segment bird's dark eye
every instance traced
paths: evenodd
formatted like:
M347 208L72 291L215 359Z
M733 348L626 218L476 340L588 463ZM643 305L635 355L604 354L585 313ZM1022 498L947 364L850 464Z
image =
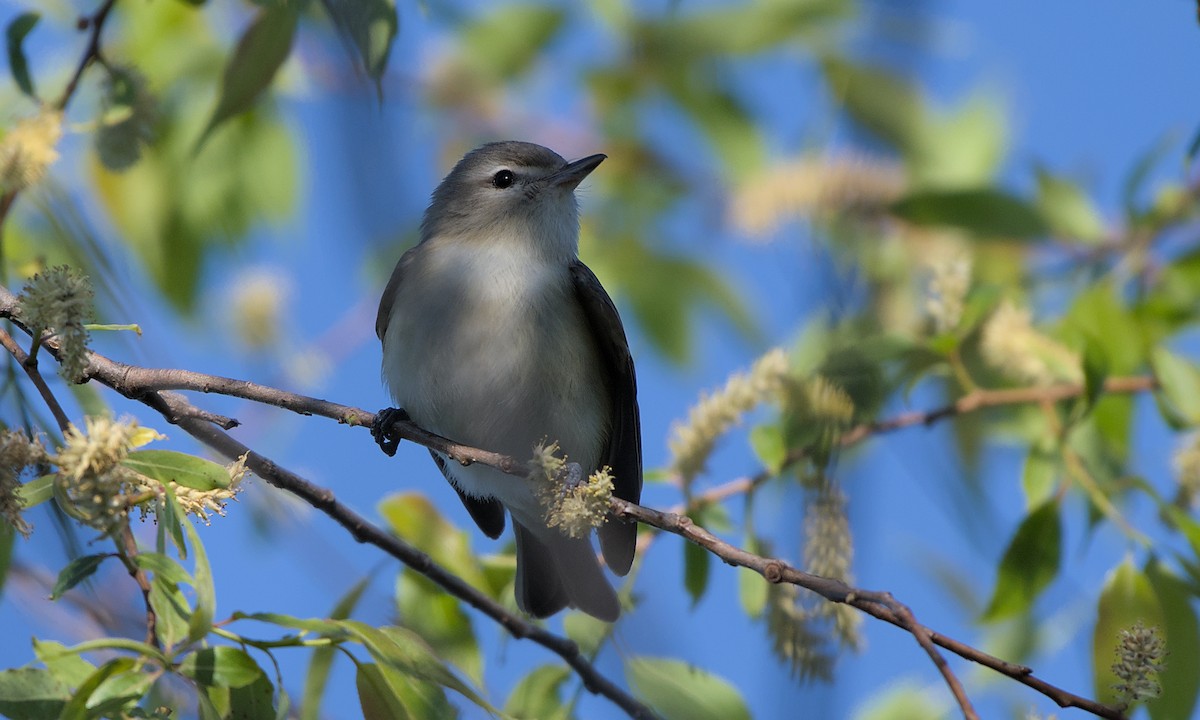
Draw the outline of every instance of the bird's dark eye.
M498 189L505 189L511 187L515 181L516 177L512 170L504 169L499 171L493 176L492 181L493 186Z

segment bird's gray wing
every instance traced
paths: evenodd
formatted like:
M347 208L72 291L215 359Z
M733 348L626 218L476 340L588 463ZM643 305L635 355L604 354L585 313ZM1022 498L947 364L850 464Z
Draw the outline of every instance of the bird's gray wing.
M627 339L615 305L592 271L577 259L569 267L576 296L586 316L602 360L612 405L610 419L611 430L601 460L612 468L615 495L630 502L639 503L643 481L639 407L637 403L636 377ZM606 564L618 575L625 575L631 567L636 541L636 523L608 522L598 532Z
M416 245L405 252L397 263L383 292L377 312L375 326L377 337L383 342L395 301L396 295L408 269L414 262L417 256L416 252L420 246Z
M430 453L442 473L454 488L471 516L482 531L489 537L495 539L502 533L505 526L504 506L498 500L475 498L464 493L453 483L444 458L431 450ZM398 262L383 292L377 314L375 328L380 341L384 340L398 290L405 277L406 271L413 263L416 257L417 246L408 250Z

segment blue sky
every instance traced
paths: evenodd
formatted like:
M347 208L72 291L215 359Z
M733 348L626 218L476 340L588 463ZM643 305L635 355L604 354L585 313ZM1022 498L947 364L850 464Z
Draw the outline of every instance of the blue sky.
M363 271L368 259L417 221L431 189L446 169L434 151L441 131L411 96L401 93L379 106L341 98L330 103L291 94L281 107L306 154L302 210L291 223L258 231L252 241L210 270L200 322L182 327L153 307L134 306L146 335L140 340L100 338L99 350L130 362L183 367L270 383L288 383L278 361L238 354L223 299L233 268L264 267L291 278L292 316L287 325L298 347L316 348L329 364L319 381L293 389L372 410L389 402L378 378L379 352L371 328L381 273ZM1097 195L1107 218L1117 217L1124 177L1138 157L1171 132L1176 148L1157 173L1162 180L1180 178L1182 149L1200 124L1200 95L1193 80L1200 53L1195 4L1177 0L1042 2L927 2L935 41L917 60L918 77L937 99L948 103L980 87L1003 99L1011 146L1003 175L1020 188L1031 185L1035 162L1077 178ZM956 606L938 575L949 571L983 600L990 591L995 563L1023 510L1017 477L1023 455L1019 447L993 447L986 452L988 513L974 533L964 535L952 491L962 471L949 449L948 426L885 437L839 464L857 534L856 575L861 587L890 590L930 626L976 645L989 640ZM863 700L898 682L927 687L949 704L932 664L906 634L868 619L866 649L839 662L835 686L798 685L774 664L762 626L748 622L738 608L734 570L714 564L709 594L693 609L681 589L681 540L657 540L637 584L643 604L618 625L616 647L600 656L600 671L621 679L620 656L655 655L686 658L738 685L758 718L789 716L802 707L810 717L850 717ZM293 504L256 498L231 507L229 516L201 531L217 574L219 614L268 609L300 616L325 614L339 594L369 571L376 575L360 617L381 624L390 618L395 565L352 541L320 514ZM670 422L683 417L701 390L718 385L772 344L792 342L804 320L820 310L838 290L819 262L820 252L793 236L763 247L698 233L691 248L725 271L764 321L768 343L750 343L719 319L702 322L695 363L682 369L656 357L639 329L630 328L637 361L647 467L664 465ZM342 500L370 517L383 494L403 488L425 492L462 528L472 525L422 449L411 445L393 460L380 454L365 431L205 396L206 405L244 420L239 438L314 481L332 488ZM1082 527L1068 526L1068 569L1038 606L1059 618L1066 648L1039 657L1036 667L1050 682L1090 695L1088 644L1070 634L1087 636L1103 570L1119 561L1126 545L1115 533L1102 532L1084 543ZM0 663L8 668L31 659L26 636L58 637L65 627L30 590L9 586L0 601L0 627L8 628L0 639ZM487 620L477 619L489 688L500 703L517 676L554 657L534 645L505 639ZM1007 681L989 682L952 660L988 718L1011 706L1053 712L1052 703ZM393 67L424 60L447 36L429 19L405 6ZM1164 478L1174 439L1149 430L1140 434L1134 462L1147 476ZM710 465L713 484L757 470L743 439L734 436ZM34 541L18 544L21 560L57 568L63 563L48 520L42 520ZM356 714L352 675L342 663L324 706L330 718ZM793 540L799 537L798 512L761 513L760 523ZM805 113L818 90L801 88L793 99L760 98L773 111ZM271 505L285 518L265 535L257 531L251 509ZM124 576L111 567L96 589L134 597ZM608 701L585 697L580 717L621 717ZM880 21L904 24L907 3L874 3ZM131 406L117 405L170 435L173 447L192 449L188 440ZM762 506L799 507L796 493L768 490ZM665 507L678 501L672 490L650 485L646 504ZM306 655L283 657L297 694ZM909 408L936 405L938 396L921 391L909 399ZM56 171L66 179L83 164L68 153ZM534 95L563 81L543 67ZM484 553L500 547L472 529L473 546ZM567 156L606 151L603 147L558 148ZM559 99L556 110L568 123L577 107ZM388 153L374 154L371 138L388 137ZM518 119L509 136L533 140ZM145 284L130 272L133 297ZM1138 418L1156 427L1149 405Z

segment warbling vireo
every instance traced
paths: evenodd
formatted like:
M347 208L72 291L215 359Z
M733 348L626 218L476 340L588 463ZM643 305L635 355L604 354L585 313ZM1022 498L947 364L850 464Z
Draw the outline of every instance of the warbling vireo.
M546 147L522 142L488 143L466 155L437 187L422 222L420 242L401 257L382 296L375 326L383 347L383 375L400 410L381 411L375 434L385 451L394 452L396 440L382 436L400 412L430 431L464 444L527 460L538 443L556 441L571 463L577 463L584 479L604 465L612 467L616 496L638 503L642 485L640 425L634 368L618 311L594 274L577 258L579 225L575 187L606 158L598 154L569 163ZM547 617L569 605L605 621L615 621L621 607L602 571L589 538L574 539L549 526L529 480L476 464L464 466L434 451L430 453L484 534L496 539L504 529L506 508L513 518L517 556L515 591L518 607L535 617ZM624 576L632 566L637 526L610 520L598 530L603 557L611 570Z

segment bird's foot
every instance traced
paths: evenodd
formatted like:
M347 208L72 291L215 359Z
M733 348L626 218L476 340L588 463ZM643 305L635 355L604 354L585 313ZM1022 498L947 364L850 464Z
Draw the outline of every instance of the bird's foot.
M567 490L572 490L580 486L585 480L582 467L579 463L573 462L567 462L558 473L558 479L563 483L563 487Z
M371 427L371 435L383 452L390 457L395 455L400 442L401 438L392 434L392 427L396 421L409 421L411 418L405 410L400 408L385 408L377 413L374 422Z

